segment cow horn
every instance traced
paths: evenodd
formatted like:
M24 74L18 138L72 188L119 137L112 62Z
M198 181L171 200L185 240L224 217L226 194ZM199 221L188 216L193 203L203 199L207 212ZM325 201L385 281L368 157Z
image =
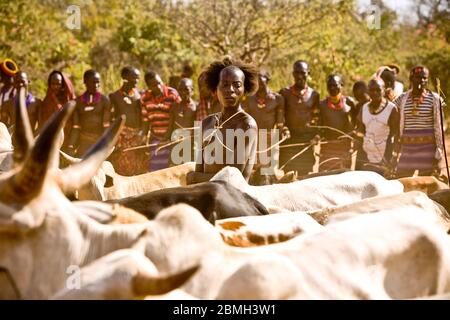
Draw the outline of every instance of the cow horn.
M159 295L167 293L179 287L185 283L199 268L199 266L195 266L188 269L177 274L172 275L164 277L155 277L155 276L142 273L138 273L133 279L133 289L134 293L138 296L155 295Z
M13 159L15 165L22 163L25 159L29 151L32 147L33 143L33 138L32 131L29 119L25 101L26 97L26 90L23 86L19 90L19 99L16 100L15 105L15 128L14 133L12 138L12 142L14 147Z
M55 162L55 158L57 150L58 134L75 108L75 101L70 101L59 111L52 116L45 126L37 139L33 148L24 161L23 166L18 172L10 177L0 185L0 201L6 203L25 203L32 199L39 194L44 183L48 171Z
M80 162L81 160L80 158L76 158L71 156L64 152L60 150L59 152L60 156L60 167L62 167L64 168L75 164Z
M101 165L104 160L110 155L122 129L125 123L126 118L123 114L104 133L97 143L90 148L83 157L81 161L69 167L62 170L62 174L59 177L59 184L64 193L73 192L89 182L89 181Z

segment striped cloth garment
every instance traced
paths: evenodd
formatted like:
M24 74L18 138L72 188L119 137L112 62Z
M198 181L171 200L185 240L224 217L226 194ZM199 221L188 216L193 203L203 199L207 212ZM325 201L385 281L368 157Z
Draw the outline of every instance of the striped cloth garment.
M436 126L435 97L431 91L427 91L420 101L414 102L412 95L408 93L404 93L393 102L398 106L402 113L403 121L403 130L400 143L401 143L400 156L397 166L397 176L404 176L412 174L415 170L419 170L419 174L431 174L436 158L436 151L437 147L435 134L436 132Z
M170 114L172 106L176 103L180 103L181 99L177 91L170 87L163 85L163 95L159 97L154 97L151 91L145 91L141 97L143 121L149 123L151 134L151 145L158 144L170 137L168 132L170 124ZM149 171L154 171L167 168L169 165L170 148L163 148L158 151L157 150L160 146L156 146L150 147L150 156Z

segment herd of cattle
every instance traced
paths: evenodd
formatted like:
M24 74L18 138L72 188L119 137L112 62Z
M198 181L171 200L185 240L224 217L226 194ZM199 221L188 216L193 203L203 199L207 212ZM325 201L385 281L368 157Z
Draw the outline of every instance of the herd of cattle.
M236 168L226 167L208 182L186 187L186 174L194 169L194 164L190 163L155 172L132 177L119 176L106 159L113 149L124 123L124 118L118 119L82 159L71 158L59 151L62 141L62 128L75 108L71 102L53 116L36 140L32 136L21 90L13 138L0 122L0 299L363 299L450 298L450 189L433 177L423 177L388 180L373 172L354 171L265 186L250 186Z

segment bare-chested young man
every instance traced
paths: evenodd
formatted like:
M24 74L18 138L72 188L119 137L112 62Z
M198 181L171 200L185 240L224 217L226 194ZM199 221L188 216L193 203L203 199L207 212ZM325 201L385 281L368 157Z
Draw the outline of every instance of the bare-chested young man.
M258 136L262 137L261 130L264 130L266 142L263 146L264 150L270 148L274 142L272 140L272 129L277 129L282 130L282 136L285 137L289 132L286 127L283 128L284 97L280 94L272 91L268 86L271 77L269 72L265 70L261 70L258 78L259 88L255 95L249 97L243 102L244 110L252 116L256 121L260 132ZM267 151L263 154L259 153L256 166L255 164L261 184L269 184L274 173L267 172L263 172L259 169L272 167L273 168L279 164L277 163L268 163L267 159L271 159L273 154L276 160L279 150L278 146ZM258 146L258 151L262 152L259 148Z
M69 148L76 156L81 157L98 139L102 134L105 128L109 127L111 115L109 98L100 92L100 88L101 78L99 73L92 69L85 72L83 78L86 89L84 93L76 98L76 108L73 114L73 127L70 140Z
M114 152L111 158L114 167L117 173L129 176L147 172L147 164L145 152L142 149L129 151L125 149L141 145L146 142L146 137L144 133L142 120L140 94L137 88L137 84L139 80L140 74L139 70L130 66L122 68L121 75L123 80L123 84L121 88L110 95L110 100L113 111L113 119L123 115L127 116L125 126L120 136Z
M285 123L278 123L279 129L285 125L289 130L291 138L281 145L280 150L280 165L285 165L285 171L297 171L299 175L305 175L310 172L315 161L314 155L312 147L293 159L293 158L304 146L283 147L285 145L309 143L317 133L317 129L309 127L309 125L317 125L318 119L318 107L320 99L318 92L308 86L308 79L310 72L307 62L302 60L298 60L293 65L293 75L295 83L289 87L283 88L280 92L285 101L284 118Z
M352 111L355 107L354 100L342 94L343 81L341 76L333 74L327 78L327 89L329 96L319 103L320 118L319 125L327 128L322 128L320 134L322 138L325 138L325 143L321 144L320 157L320 162L319 171L326 171L336 169L350 168L351 162L350 154L351 138L344 135L353 132L354 126L354 119L352 119Z
M177 90L180 96L181 100L173 105L170 114L169 134L174 139L184 138L179 144L188 145L189 143L190 149L190 153L185 153L183 149L178 156L185 161L194 161L194 144L193 135L196 118L197 108L197 102L193 100L194 89L192 80L188 78L182 78L177 86ZM171 157L171 164L180 164L179 161L175 161Z
M208 116L202 123L201 138L203 142L202 147L197 154L196 161L196 170L188 174L187 179L189 184L209 181L218 171L227 166L237 167L242 173L245 179L249 179L253 167L256 160L257 136L257 125L255 120L242 109L241 102L244 96L253 94L258 89L258 70L251 65L226 59L212 63L205 72L206 82L211 92L216 92L218 100L224 111Z
M169 131L171 134L174 130L186 128L192 129L194 125L194 122L196 118L197 102L193 100L194 89L192 80L188 78L182 78L177 86L177 90L181 99L180 101L174 104L171 110L171 115Z

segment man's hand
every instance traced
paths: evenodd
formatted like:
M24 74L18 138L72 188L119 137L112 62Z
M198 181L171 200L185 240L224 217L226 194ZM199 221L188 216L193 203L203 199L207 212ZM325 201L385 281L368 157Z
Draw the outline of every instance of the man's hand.
M147 136L144 132L143 130L140 130L137 135L140 137L140 140L142 144L147 144Z
M390 179L394 179L396 176L397 162L397 154L395 153L393 153L391 158L389 162L386 162L386 169L384 174L385 178Z
M282 131L282 138L288 140L286 139L290 139L291 137L291 135L289 129L286 127L284 127Z
M438 178L439 177L442 175L445 175L444 171L445 167L445 160L443 159L434 159L433 164L432 171L433 169L432 175Z
M320 144L319 143L321 139L320 135L316 135L311 139L310 143L314 145Z

